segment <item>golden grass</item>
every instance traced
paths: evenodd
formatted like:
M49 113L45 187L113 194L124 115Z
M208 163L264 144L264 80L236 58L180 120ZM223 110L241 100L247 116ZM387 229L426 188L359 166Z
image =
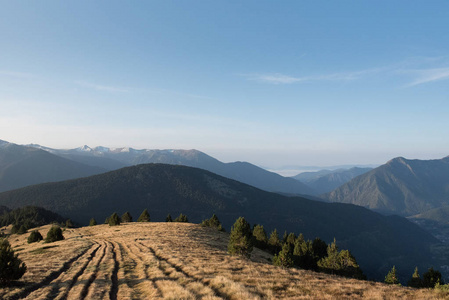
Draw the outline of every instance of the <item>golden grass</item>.
M447 299L449 294L441 291L421 290L351 279L296 269L283 269L269 264L270 255L258 249L254 250L250 259L228 256L227 251L228 234L193 224L183 223L127 223L116 227L105 225L75 229L69 229L64 232L65 240L49 244L40 243L26 244L28 234L10 236L8 240L28 267L28 271L17 284L0 289L0 299L21 298L38 299L250 299ZM51 226L37 228L44 236Z

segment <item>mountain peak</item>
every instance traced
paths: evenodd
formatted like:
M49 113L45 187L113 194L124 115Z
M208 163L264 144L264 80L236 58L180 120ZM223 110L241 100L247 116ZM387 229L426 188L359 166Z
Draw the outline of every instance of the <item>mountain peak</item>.
M388 161L386 164L390 165L390 164L394 163L407 164L407 159L403 157L398 157L394 158Z
M92 152L93 150L93 149L86 145L83 146L78 148L75 150L87 152Z

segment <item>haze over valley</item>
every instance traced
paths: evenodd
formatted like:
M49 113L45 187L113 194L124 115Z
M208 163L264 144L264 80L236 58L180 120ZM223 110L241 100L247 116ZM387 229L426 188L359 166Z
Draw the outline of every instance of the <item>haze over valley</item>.
M439 0L430 2L337 2L195 1L182 2L160 1L137 2L83 0L72 2L5 1L0 12L0 236L0 299L445 299L449 297L449 67L449 2Z

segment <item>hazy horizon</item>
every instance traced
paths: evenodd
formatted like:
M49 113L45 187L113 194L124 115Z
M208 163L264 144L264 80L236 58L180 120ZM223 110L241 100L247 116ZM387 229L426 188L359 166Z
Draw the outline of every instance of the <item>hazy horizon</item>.
M448 19L449 3L445 1L370 2L350 1L343 2L295 1L282 2L250 1L205 2L201 1L177 2L159 1L130 3L118 1L35 2L4 1L0 13L1 54L0 59L0 139L19 144L34 143L53 148L75 148L83 145L156 149L197 149L225 162L246 161L271 170L292 166L380 165L395 157L401 156L412 159L437 159L449 155L449 86Z

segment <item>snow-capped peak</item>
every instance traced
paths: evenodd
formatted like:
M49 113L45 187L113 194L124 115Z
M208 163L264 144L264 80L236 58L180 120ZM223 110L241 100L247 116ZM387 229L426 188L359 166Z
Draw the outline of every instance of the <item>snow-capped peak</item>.
M86 145L83 146L78 148L75 150L87 152L92 152L93 150L93 149Z

